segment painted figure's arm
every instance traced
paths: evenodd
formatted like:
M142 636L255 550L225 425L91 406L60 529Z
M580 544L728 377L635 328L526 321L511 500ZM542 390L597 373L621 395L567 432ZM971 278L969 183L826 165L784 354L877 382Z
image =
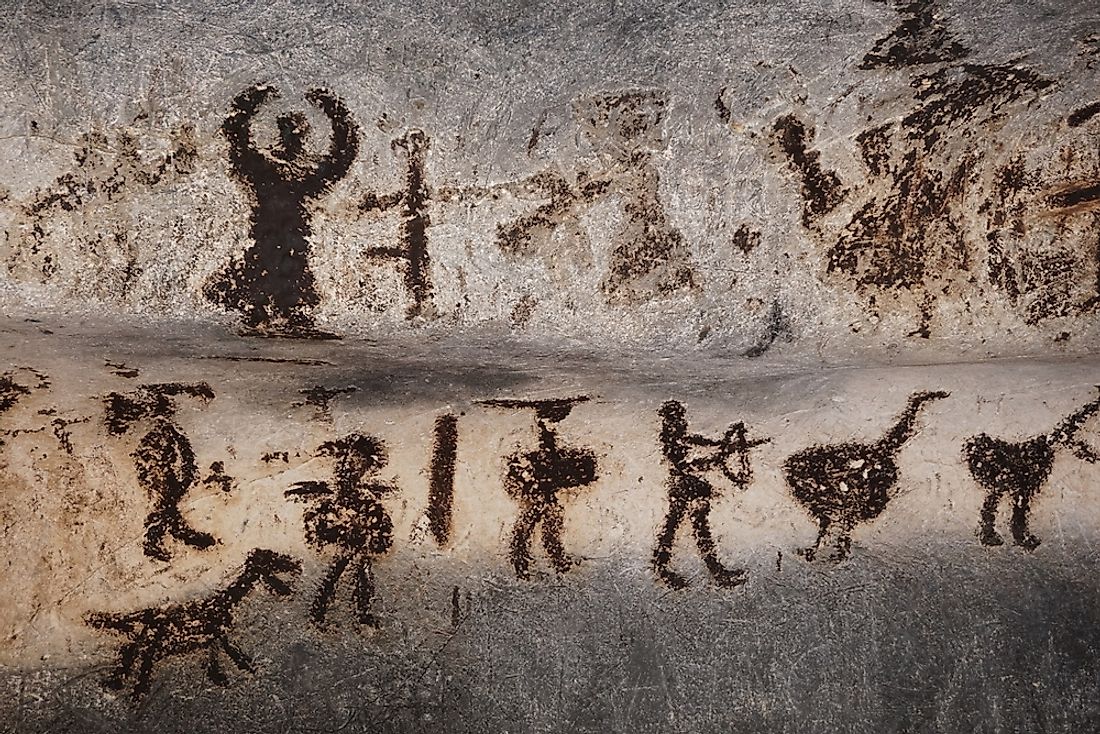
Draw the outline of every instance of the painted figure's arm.
M357 127L343 101L326 90L317 88L306 93L306 99L324 112L329 119L332 127L332 140L328 154L306 180L307 190L314 192L320 192L347 174L358 153L359 140Z
M252 177L251 172L260 169L273 173L274 167L270 160L256 149L251 137L251 124L261 105L267 101L278 97L279 93L274 87L257 84L242 91L233 101L230 114L223 123L222 130L230 145L230 162L235 172L240 176L250 180Z

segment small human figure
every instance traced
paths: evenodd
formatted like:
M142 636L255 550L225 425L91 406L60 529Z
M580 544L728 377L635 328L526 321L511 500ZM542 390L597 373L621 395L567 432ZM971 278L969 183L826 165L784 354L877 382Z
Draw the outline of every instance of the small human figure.
M352 594L359 624L377 628L378 622L370 607L376 590L371 558L386 554L392 546L393 523L380 499L398 489L394 484L378 481L375 477L389 460L382 440L369 435L351 433L343 438L322 444L317 450L317 456L334 458L333 481L300 481L284 493L286 497L307 502L311 505L303 512L307 540L318 552L333 548L336 554L323 579L311 608L311 618L319 625L323 623L336 594L339 582L350 566L354 575Z
M334 183L346 175L359 150L357 127L344 103L325 89L311 89L304 97L326 114L332 125L332 140L328 154L320 158L309 154L304 147L311 131L307 118L302 112L287 112L277 116L278 142L266 154L257 149L249 131L261 105L280 94L271 86L255 85L241 92L233 101L231 111L222 128L230 146L231 172L250 190L254 200L250 231L254 244L222 274L207 284L205 293L210 300L242 313L247 330L256 334L313 337L329 336L316 330L310 310L320 302L309 262L311 203L329 191Z
M593 205L609 199L622 202L622 222L611 237L608 269L599 286L609 304L630 304L699 288L690 250L680 231L669 222L659 191L659 174L652 157L665 146L662 123L667 102L666 94L657 90L611 91L574 100L573 117L600 164L568 173L555 168L544 169L523 180L484 187L458 187L441 191L444 197L465 198L496 195L505 190L519 197L540 198L544 201L532 211L497 227L497 246L511 256L544 256L552 268L562 252L551 240L559 230L570 240L585 240L581 218Z
M358 207L361 213L381 212L399 207L401 222L398 238L400 245L393 247L377 247L367 250L368 257L402 261L405 286L413 298L406 311L408 319L433 315L432 295L431 260L428 248L428 229L431 223L427 208L431 193L426 181L425 165L430 140L422 130L413 129L393 141L391 148L403 150L407 160L404 189L382 195L373 192L366 195Z
M105 423L110 435L123 436L139 421L147 422L149 429L132 453L139 482L153 501L154 506L145 521L144 555L167 562L171 557L163 545L166 534L185 544L201 550L211 548L217 541L212 535L193 529L183 517L179 505L184 496L198 482L199 474L191 442L174 420L178 408L173 398L180 396L192 397L207 403L215 397L207 382L189 384L171 383L146 384L128 393L110 393L105 399ZM202 481L206 484L214 484L227 493L233 488L233 480L225 474L221 462L215 462L211 467L211 475Z
M731 425L720 440L689 432L684 404L670 399L657 411L662 420L660 439L665 462L669 468L668 492L669 508L657 537L652 563L657 576L672 589L687 588L687 580L669 568L673 546L678 529L689 515L697 548L714 580L721 587L732 588L744 582L745 572L727 568L718 559L710 525L711 502L717 497L717 488L703 476L707 471L720 470L736 488L743 489L752 481L752 472L749 453L752 448L768 443L770 439L748 438L745 424L741 422Z
M582 396L573 398L545 400L486 400L482 404L506 408L535 408L539 447L535 450L516 453L508 457L504 486L509 495L519 503L521 509L514 525L510 548L510 556L517 578L529 579L531 537L536 527L541 527L541 543L559 575L566 572L577 563L566 555L561 538L563 527L563 512L560 495L565 491L589 485L596 481L598 469L597 457L592 450L559 445L556 426L569 415L576 404L587 401L589 397Z
M254 549L249 554L239 575L224 587L206 598L149 608L129 613L92 612L85 616L86 623L96 629L113 631L129 639L119 648L114 669L104 683L109 689L120 690L133 680L132 695L139 698L150 691L152 670L158 662L171 657L198 652L206 653L206 674L210 681L224 686L230 681L221 668L220 655L225 654L240 671L255 672L251 658L228 639L234 619L234 610L255 587L261 584L274 594L285 597L292 591L281 576L298 574L301 563L287 555L266 549Z

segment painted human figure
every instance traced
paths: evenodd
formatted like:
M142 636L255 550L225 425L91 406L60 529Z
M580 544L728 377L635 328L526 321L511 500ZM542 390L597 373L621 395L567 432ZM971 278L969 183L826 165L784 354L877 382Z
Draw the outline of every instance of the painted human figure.
M277 116L278 142L266 153L257 148L250 134L253 120L264 103L279 96L276 88L257 84L237 95L222 129L229 142L231 171L250 191L254 199L250 232L254 244L223 273L206 285L205 292L209 299L242 313L246 327L255 333L296 336L325 336L315 329L310 310L320 302L309 261L311 203L329 191L334 183L346 175L358 152L358 130L343 102L324 89L311 89L304 97L328 116L333 131L329 152L319 159L304 149L311 129L303 112L287 112Z
M720 470L736 488L745 488L753 478L749 453L752 448L768 443L770 439L748 438L744 422L731 425L720 440L689 432L683 403L671 400L664 403L658 411L662 419L661 442L664 459L669 468L668 491L669 507L658 535L652 561L655 572L670 588L681 589L687 586L687 580L669 568L675 536L685 519L689 517L697 548L714 580L719 586L733 587L745 582L744 572L728 568L718 559L710 525L711 504L717 494L717 489L704 475L711 470Z
M662 124L668 96L657 90L626 90L581 97L573 102L573 117L598 160L598 165L568 173L556 168L548 168L523 180L484 187L463 187L443 192L453 197L494 196L504 190L522 198L538 197L544 200L536 209L497 227L497 246L511 256L545 256L551 268L563 253L551 240L559 231L572 241L587 239L580 219L593 205L608 200L621 202L623 216L618 229L611 235L608 268L599 287L610 304L628 304L699 288L690 250L681 233L670 223L659 194L659 176L652 157L665 146Z
M303 481L285 492L286 497L309 503L304 518L307 539L317 551L335 550L335 556L326 573L311 607L311 616L315 623L322 624L335 597L339 583L349 569L353 575L352 592L359 623L373 627L379 626L371 606L375 591L372 559L387 553L392 546L393 523L380 499L397 490L396 485L376 480L376 474L389 462L385 446L379 438L353 432L340 439L322 444L317 450L317 455L334 459L333 481Z
M146 385L128 393L110 393L105 400L105 422L109 435L124 436L140 421L149 427L132 453L138 480L153 502L153 508L145 519L144 555L167 562L170 556L164 545L166 536L199 550L211 548L217 541L211 534L194 530L182 515L179 505L186 493L200 481L195 455L190 441L174 420L178 408L173 398L181 396L196 398L205 403L213 399L215 395L208 384L159 383ZM214 485L227 493L234 485L233 480L225 474L221 462L213 462L209 476L201 480L203 484Z
M510 556L517 578L528 579L531 560L530 543L536 527L540 527L542 544L557 573L566 573L575 563L565 552L561 537L563 526L563 510L560 497L563 492L592 484L597 479L598 463L595 453L589 449L560 445L556 425L566 418L577 403L587 401L587 397L552 400L490 400L482 403L507 408L535 408L539 447L533 451L518 452L508 457L504 484L509 495L519 503L520 510L514 526L510 546Z

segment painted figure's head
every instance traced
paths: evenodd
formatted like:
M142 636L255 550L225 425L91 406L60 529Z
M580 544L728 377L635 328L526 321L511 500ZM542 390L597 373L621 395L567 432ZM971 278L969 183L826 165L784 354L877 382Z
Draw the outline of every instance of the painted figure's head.
M276 159L289 164L294 164L305 155L305 141L310 137L311 127L305 114L301 112L287 112L279 115L276 119L278 131L278 141L272 148L271 153Z
M665 111L668 101L667 94L659 90L627 90L615 92L610 92L578 98L573 103L573 113L582 134L597 153L619 161L637 160L664 147L665 142L662 127Z

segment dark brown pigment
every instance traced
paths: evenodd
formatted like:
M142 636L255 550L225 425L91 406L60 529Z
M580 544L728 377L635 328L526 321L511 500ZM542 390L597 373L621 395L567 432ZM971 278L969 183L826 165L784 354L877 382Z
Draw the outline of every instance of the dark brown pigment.
M130 368L122 363L118 363L107 360L104 364L114 375L125 378L130 379L138 377L140 373L137 368Z
M895 424L880 440L870 443L851 442L807 448L789 457L783 465L785 478L794 498L806 508L818 523L819 532L814 546L800 552L808 560L814 560L827 534L835 536L835 549L831 560L840 561L847 557L851 547L851 533L855 526L878 517L893 497L898 480L897 456L903 446L915 433L916 418L925 403L949 397L947 392L914 392Z
M970 51L953 37L938 16L942 10L941 3L934 0L916 0L898 7L903 19L890 34L876 42L873 48L864 56L860 68L866 70L881 68L900 68L942 62L954 61L969 55Z
M1066 447L1079 459L1095 464L1100 458L1090 447L1075 438L1085 423L1100 410L1100 397L1089 402L1063 420L1050 432L1016 442L995 438L983 433L968 439L964 445L963 454L971 474L987 494L982 507L979 537L984 546L1000 546L1004 541L994 528L999 507L1006 494L1012 499L1011 530L1015 544L1029 551L1035 549L1041 541L1029 531L1031 503L1050 477L1056 453Z
M228 638L234 619L234 610L255 587L262 584L279 597L290 595L291 589L281 576L298 574L301 563L287 555L264 549L254 549L249 554L239 575L223 589L204 599L149 608L129 613L92 612L86 615L85 622L93 628L115 632L129 640L119 648L113 671L103 682L106 687L120 691L132 681L132 695L136 698L150 692L152 670L159 661L175 656L197 654L205 657L207 678L215 684L226 685L230 681L221 668L220 655L224 653L239 670L254 673L253 661Z
M311 617L316 624L322 625L336 596L338 584L349 568L353 574L352 597L360 624L377 628L378 622L370 608L376 590L371 558L387 554L393 543L393 523L381 501L381 497L398 491L395 485L374 480L375 475L389 462L383 441L372 436L353 433L340 439L322 444L317 450L317 456L334 458L333 481L303 481L285 492L285 496L308 503L304 518L307 541L319 552L335 549L335 556L322 580L311 607Z
M50 383L48 377L34 369L23 367L0 374L0 415L10 410L24 398L30 395L37 390L50 388ZM25 385L16 380L17 372L25 372L36 380L34 385ZM5 435L14 435L18 432L4 431ZM0 438L0 446L4 446L4 441Z
M823 170L820 163L820 153L807 147L814 137L814 131L793 115L787 115L777 121L774 128L778 145L794 170L799 173L801 180L803 205L802 210L802 222L808 228L813 227L818 219L836 207L847 194L835 172Z
M742 224L734 234L732 238L732 245L744 255L748 255L761 243L761 232L752 230L746 225Z
M1056 194L1051 196L1049 202L1051 207L1057 209L1074 207L1086 204L1100 204L1100 184L1094 184L1092 185L1074 189Z
M913 104L898 122L872 122L855 137L867 173L863 181L842 183L834 172L821 170L817 152L808 148L813 128L789 114L776 123L776 137L791 166L802 175L802 222L825 247L827 272L860 295L870 311L912 309L917 322L910 336L930 337L937 299L953 296L974 283L973 258L985 245L985 230L976 231L971 216L976 205L966 197L984 185L980 172L983 159L999 146L978 143L996 132L1000 120L1012 112L1010 106L1054 83L1019 63L989 64L961 63L971 52L954 38L945 25L939 2L920 0L900 4L901 21L893 32L877 42L864 58L861 67L880 77L886 68L905 76L912 90ZM827 222L823 214L835 211L836 215Z
M405 188L401 191L382 196L372 193L368 194L360 204L360 212L383 211L400 206L401 224L398 247L371 248L367 253L372 257L397 260L403 263L405 285L413 299L407 310L407 317L429 316L432 295L431 264L428 246L428 229L430 225L428 206L430 195L425 176L425 163L430 141L425 133L419 130L412 130L393 142L393 149L404 149L407 159Z
M430 470L428 508L429 527L438 545L443 546L448 542L452 528L454 484L458 434L458 416L451 414L438 416L435 422L433 448Z
M513 454L507 458L504 485L507 492L519 505L519 513L513 531L510 547L510 556L517 578L529 579L531 561L530 542L536 527L541 527L542 544L555 570L560 574L565 573L577 563L566 555L561 539L563 527L563 512L559 493L592 484L597 478L598 464L596 454L589 449L559 446L555 426L567 417L575 405L590 400L585 395L572 398L544 400L485 400L479 404L509 409L534 408L540 446L537 450Z
M144 385L129 393L109 393L104 400L104 422L110 435L123 436L139 421L148 423L149 429L132 453L138 480L153 502L153 509L145 518L144 554L149 557L164 561L171 559L163 544L166 535L197 549L208 549L217 542L212 535L194 530L182 516L179 505L185 495L198 482L198 470L190 441L173 419L178 409L172 397L185 396L208 402L215 397L209 384L160 383ZM219 469L204 481L228 491L233 487L233 481Z
M1082 125L1093 117L1100 113L1100 101L1097 101L1083 107L1070 114L1067 119L1068 127L1077 127Z
M360 389L356 386L348 386L341 388L326 388L322 386L315 386L298 391L305 396L304 401L292 403L292 407L314 406L319 417L325 420L331 420L331 401L341 395L353 394Z
M660 177L651 157L664 145L662 123L667 102L666 94L657 90L634 90L603 93L574 100L573 115L593 148L609 165L595 170L578 169L571 178L556 168L545 169L519 182L510 182L487 187L465 187L450 193L459 197L488 196L495 199L502 190L520 196L544 200L532 211L497 227L497 246L511 256L543 256L551 263L561 259L561 247L552 240L559 228L571 243L588 240L579 218L594 205L609 198L623 202L623 224L611 235L609 267L599 287L609 303L619 305L638 303L699 287L689 249L680 232L669 222L659 192Z
M687 579L669 568L677 532L689 516L697 548L717 586L732 588L745 581L745 571L727 568L718 558L710 524L711 504L718 496L718 489L702 475L714 469L720 470L738 490L749 486L753 476L750 460L751 449L769 442L770 439L749 438L743 421L730 425L720 440L689 432L685 408L682 403L670 399L657 411L662 420L660 439L664 461L670 470L667 486L669 507L657 536L652 562L656 575L672 589L682 589L688 586ZM702 455L696 456L697 449L703 449Z
M247 331L254 334L309 337L328 336L316 330L310 310L320 303L309 262L311 202L329 192L333 184L346 175L358 152L358 130L343 102L324 89L311 89L304 97L326 114L332 125L332 142L328 154L318 160L304 150L311 128L303 112L283 113L277 119L280 140L267 155L256 148L251 136L251 125L262 104L280 95L273 87L254 84L235 98L222 130L229 142L231 172L250 192L253 199L250 234L254 244L222 274L209 282L203 291L210 300L242 314Z
M198 149L194 127L185 123L169 132L171 148L164 156L150 164L144 161L139 140L131 129L116 132L113 141L103 132L95 131L83 134L76 145L72 169L58 177L47 186L37 190L20 213L29 233L27 241L16 241L9 264L13 269L20 260L30 261L43 281L51 280L62 268L62 261L46 247L54 224L63 215L83 213L85 217L96 219L95 234L80 239L75 245L81 251L100 252L104 246L125 249L123 265L107 266L105 257L100 283L113 297L124 298L141 271L125 230L104 221L102 207L108 207L146 189L168 186L193 173L197 169ZM64 247L74 247L71 237L65 236ZM108 160L103 153L109 150L115 153L113 160ZM136 124L143 120L140 116L132 121Z
M761 356L771 349L777 339L781 338L790 342L793 338L790 321L778 301L773 301L765 320L765 332L757 343L744 353L747 358L756 358Z

